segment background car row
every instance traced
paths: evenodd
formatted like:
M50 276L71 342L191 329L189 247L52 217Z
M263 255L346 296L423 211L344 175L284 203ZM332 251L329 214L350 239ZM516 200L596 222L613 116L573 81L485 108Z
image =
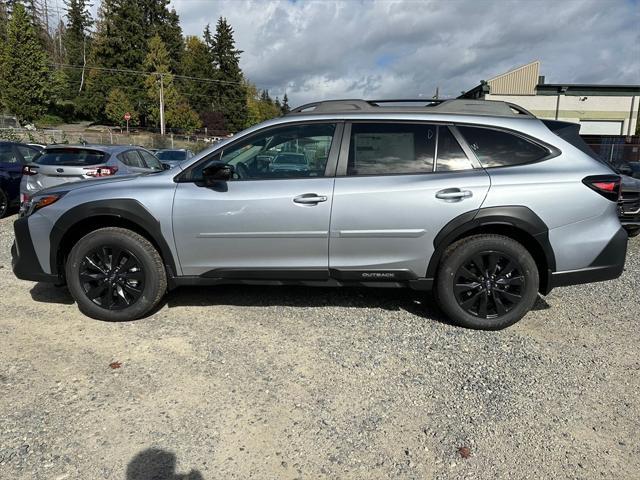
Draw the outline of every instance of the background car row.
M136 146L104 145L51 145L47 146L4 141L0 145L0 219L39 191L59 184L115 175L127 175L149 173L173 167L179 163L192 157L194 152L182 149L173 149L159 150L154 153L144 148ZM173 159L166 161L158 157Z

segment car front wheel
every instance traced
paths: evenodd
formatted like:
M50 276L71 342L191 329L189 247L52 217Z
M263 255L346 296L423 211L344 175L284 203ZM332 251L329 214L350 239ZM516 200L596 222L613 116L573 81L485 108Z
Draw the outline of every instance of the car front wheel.
M93 231L78 241L71 251L66 264L66 277L69 290L83 313L95 319L110 321L122 321L140 318L157 306L167 289L166 274L161 257L153 245L144 237L132 231L121 228L110 227Z
M499 235L476 235L455 242L446 251L437 275L436 286L436 297L441 308L455 323L468 328L487 330L498 330L509 326L520 320L533 306L537 298L539 279L537 266L531 255L524 246L511 238Z

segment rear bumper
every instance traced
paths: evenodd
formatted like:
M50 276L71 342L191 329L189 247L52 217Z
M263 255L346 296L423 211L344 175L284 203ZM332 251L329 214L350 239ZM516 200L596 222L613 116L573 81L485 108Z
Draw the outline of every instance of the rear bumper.
M583 269L550 273L549 283L549 287L545 293L549 293L553 288L558 287L580 284L611 280L619 277L623 273L626 256L628 237L626 230L624 228L620 228L595 260L587 267Z
M38 260L32 240L28 224L28 218L20 218L14 222L15 240L11 248L12 260L12 268L15 275L19 279L39 282L58 283L60 278L56 275L48 274L43 271Z

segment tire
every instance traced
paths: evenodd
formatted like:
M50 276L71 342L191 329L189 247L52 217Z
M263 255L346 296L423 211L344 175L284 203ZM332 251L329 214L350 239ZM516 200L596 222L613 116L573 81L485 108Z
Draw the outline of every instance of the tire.
M153 245L145 238L133 231L121 228L110 227L93 231L82 238L73 246L66 263L66 277L69 290L83 313L91 318L108 321L124 321L137 319L145 315L157 306L167 289L167 279L162 259Z
M5 217L7 214L9 210L9 201L8 197L5 192L1 189L0 190L0 219Z
M436 281L436 298L440 307L454 323L467 328L485 330L499 330L514 324L530 311L537 299L539 284L539 275L536 263L525 247L511 238L499 235L483 234L461 239L450 246L445 252L438 271ZM478 269L478 263L483 264Z

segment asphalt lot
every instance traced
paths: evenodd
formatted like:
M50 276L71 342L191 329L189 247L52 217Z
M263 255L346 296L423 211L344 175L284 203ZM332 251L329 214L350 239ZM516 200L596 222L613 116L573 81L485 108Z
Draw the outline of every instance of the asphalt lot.
M520 323L502 332L477 332L451 326L415 292L390 290L233 287L176 290L157 314L139 321L115 324L88 319L79 313L65 289L16 280L9 267L13 217L0 220L0 479L116 479L137 480L261 478L466 479L525 478L640 479L640 239L631 242L625 274L617 281L555 290Z

